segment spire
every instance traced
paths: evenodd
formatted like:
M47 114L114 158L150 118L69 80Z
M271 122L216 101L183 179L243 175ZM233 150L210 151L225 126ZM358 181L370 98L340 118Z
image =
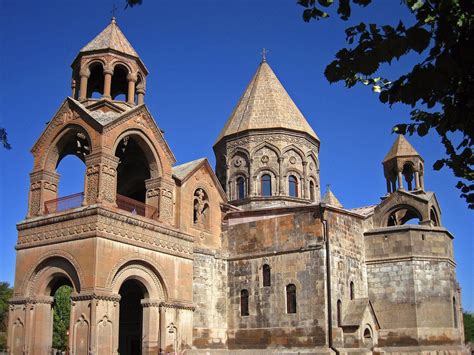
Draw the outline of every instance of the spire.
M266 50L262 52L262 61L253 77L218 137L216 143L226 136L249 130L280 128L303 132L315 139L319 141L318 137L305 118L290 97L267 62L266 63Z
M383 163L397 157L411 157L416 156L420 157L420 155L415 149L402 134L399 134L394 143L385 157Z
M138 57L138 55L120 29L116 22L116 18L112 17L110 24L99 34L96 37L80 50L80 52L85 52L101 50L107 49L111 49L131 56Z
M327 189L325 194L322 200L322 202L335 207L342 208L343 208L343 206L339 200L336 197L331 190L329 185L327 185Z

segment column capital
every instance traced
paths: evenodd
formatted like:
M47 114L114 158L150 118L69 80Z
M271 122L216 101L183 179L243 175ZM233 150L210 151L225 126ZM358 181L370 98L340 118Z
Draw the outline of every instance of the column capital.
M127 81L128 81L131 82L129 81L136 82L138 78L138 77L137 73L131 72L127 75Z
M79 75L82 77L84 77L89 78L91 74L91 73L88 67L84 67L80 69Z

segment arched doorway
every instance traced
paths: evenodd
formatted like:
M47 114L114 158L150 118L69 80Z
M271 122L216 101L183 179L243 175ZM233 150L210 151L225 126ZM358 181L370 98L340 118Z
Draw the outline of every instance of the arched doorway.
M141 302L147 294L146 289L142 283L133 279L131 279L124 282L120 288L119 293L121 297L120 304L119 327L119 353L122 355L135 355L142 354L143 324L143 308Z

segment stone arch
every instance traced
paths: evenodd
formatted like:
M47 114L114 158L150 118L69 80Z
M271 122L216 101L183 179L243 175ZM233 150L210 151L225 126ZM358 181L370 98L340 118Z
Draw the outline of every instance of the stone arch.
M156 178L162 176L163 172L163 166L158 151L159 151L153 142L146 133L139 129L134 128L125 131L120 134L115 138L113 146L112 152L115 153L119 145L124 138L128 136L135 136L140 138L138 142L140 146L144 152L148 161L150 168L150 172L151 178Z
M106 66L103 60L98 59L94 59L87 63L87 68L90 74L87 83L87 89L86 98L94 98L94 93L100 94L96 98L101 98L104 93L104 74Z
M25 295L31 295L31 289L34 285L34 281L38 276L38 267L43 264L49 259L58 258L64 259L72 265L77 275L78 282L81 287L84 281L84 276L80 265L76 259L69 253L63 250L56 249L58 250L52 250L43 254L38 260L35 267L22 279L21 285L20 292Z
M292 150L294 150L300 157L303 163L306 161L306 156L302 150L293 144L290 145L285 147L282 151L282 156Z
M415 207L409 204L400 204L393 207L386 212L382 220L382 226L387 226L402 225L404 224L413 218L418 218L419 222L423 221L423 217L421 212Z
M268 142L263 142L258 145L252 150L250 155L252 159L253 159L256 153L263 148L267 148L271 150L276 154L277 158L279 158L281 157L281 153L280 149L276 146Z
M136 254L131 256L121 259L114 267L109 274L106 283L106 287L116 294L118 294L121 286L125 281L132 279L136 280L143 284L147 291L147 298L166 301L168 297L167 281L165 279L163 274L159 272L159 268L155 261L141 254L139 255Z
M122 60L114 60L108 65L113 69L111 70L115 70L116 66L121 65L127 69L127 74L132 73L133 71L132 67L129 64Z
M250 180L250 176L249 172L241 169L232 172L232 174L228 180L228 195L230 200L238 199L239 198L238 185L238 180L241 176L244 180L244 192L245 196L249 195Z
M32 273L32 277L29 279L27 289L27 295L31 297L38 296L52 296L58 288L64 284L69 283L76 294L80 293L82 285L82 280L76 268L70 260L62 255L52 255L45 258L39 262Z
M85 125L78 123L69 124L60 130L52 140L49 148L44 155L43 168L46 171L51 172L55 172L56 168L63 157L71 154L76 156L84 162L85 162L85 156L90 154L95 148L93 140L91 138L93 135ZM76 149L80 143L81 145L80 149Z
M434 205L430 207L430 220L434 227L435 226L440 226L441 224L439 216L439 211L438 213L437 207L436 209Z
M229 160L228 161L226 160L228 164L230 164L232 159L238 154L240 153L246 158L248 162L250 162L250 158L251 156L248 150L244 148L240 147L238 147L234 149L231 154L228 155Z

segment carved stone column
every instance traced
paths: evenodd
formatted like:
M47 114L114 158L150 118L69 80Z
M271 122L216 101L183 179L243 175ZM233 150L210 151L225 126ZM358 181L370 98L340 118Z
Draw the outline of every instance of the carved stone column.
M282 175L282 167L284 159L283 157L279 157L278 160L278 167L277 186L277 195L280 195L278 196L284 195L283 187L284 185L282 181L283 176Z
M160 300L147 299L143 299L141 302L143 309L142 349L142 354L159 354L160 352Z
M137 74L135 73L129 73L127 77L128 83L128 88L127 103L134 105L135 103L135 84L137 80Z
M156 179L156 185L158 189L160 194L159 199L159 220L170 225L174 224L174 213L173 209L174 199L174 188L175 186L173 180L165 177L161 177Z
M102 152L98 152L86 156L86 176L84 205L99 203L111 205L115 205L116 201L116 170L119 162L119 158Z
M72 79L71 83L71 87L72 91L71 96L73 98L75 98L76 94L76 80L74 79Z
M104 71L104 85L102 98L111 99L111 84L112 80L113 70L111 67L106 67Z
M155 219L158 217L160 210L160 181L159 177L154 179L149 179L145 181L146 193L146 205L152 207L149 209L147 208L145 212L145 216L149 218Z
M87 98L87 94L88 78L89 78L91 73L90 72L89 68L82 68L80 71L80 90L79 101L82 101L86 99Z
M308 163L307 161L303 161L302 163L303 167L303 174L301 184L302 182L301 194L302 192L302 198L308 198L308 200L310 195L309 193L309 189L307 175L307 167Z
M398 174L398 189L400 190L404 190L403 183L403 176L401 171L399 171Z
M57 199L57 191L59 179L59 175L57 173L41 170L30 173L30 184L28 217L36 216L45 213L45 206L44 202ZM56 212L53 205L50 212Z

